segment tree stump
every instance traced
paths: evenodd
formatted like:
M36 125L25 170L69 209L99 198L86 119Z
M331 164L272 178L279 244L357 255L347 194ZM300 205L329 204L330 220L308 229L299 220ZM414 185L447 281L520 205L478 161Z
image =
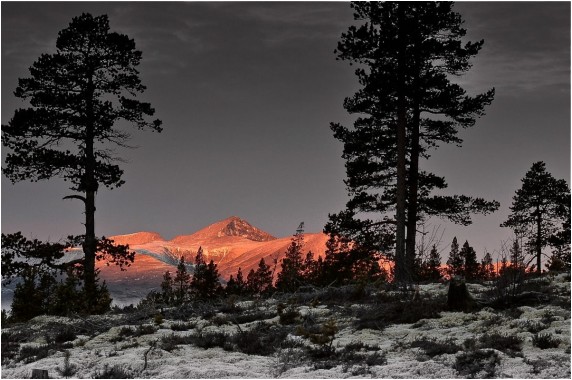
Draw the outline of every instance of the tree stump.
M47 379L49 378L48 374L48 370L38 369L32 369L32 374L31 378L34 379Z
M470 294L468 290L464 279L459 277L455 277L450 280L447 299L447 303L448 309L454 311L458 311L469 312L475 310L477 306L476 302Z

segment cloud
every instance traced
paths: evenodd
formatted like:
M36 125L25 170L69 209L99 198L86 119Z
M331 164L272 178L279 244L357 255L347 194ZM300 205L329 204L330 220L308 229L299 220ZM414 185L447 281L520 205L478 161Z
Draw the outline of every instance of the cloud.
M569 92L570 86L570 4L553 2L531 3L515 2L509 3L457 3L456 8L466 21L467 39L474 40L484 39L485 43L483 49L474 60L476 66L461 80L477 90L482 91L493 86L498 90L508 94L523 91L536 91L543 90Z
M352 20L350 9L348 3L260 3L244 9L240 17L258 24L262 39L267 46L276 47L297 41L320 40L326 40L339 37L340 33L345 30Z

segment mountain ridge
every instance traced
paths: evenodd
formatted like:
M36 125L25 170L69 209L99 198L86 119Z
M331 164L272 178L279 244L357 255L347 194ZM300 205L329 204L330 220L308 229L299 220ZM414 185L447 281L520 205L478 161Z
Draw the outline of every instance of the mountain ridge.
M203 254L206 261L212 260L217 264L222 281L226 280L240 268L245 275L251 270L256 270L261 259L271 266L279 264L292 240L292 236L277 238L235 215L211 224L189 235L179 235L170 240L164 240L159 233L142 231L124 235L110 236L118 244L129 244L131 249L137 253L135 261L127 271L122 272L115 268L109 267L101 272L101 277L109 283L126 283L133 280L136 272L138 281L146 277L155 279L159 287L158 278L168 270L174 273L177 264L182 256L187 263L193 263L199 248L203 249ZM305 233L304 237L303 256L309 251L313 252L315 257L324 256L328 237L322 233Z
M247 221L236 216L232 216L225 219L218 221L190 234L178 235L169 240L164 239L159 233L148 231L141 231L128 234L116 235L109 237L118 244L140 245L155 241L170 242L170 243L183 245L191 242L193 243L199 240L208 240L227 237L242 237L254 241L267 241L276 240L277 238L270 234L252 225Z

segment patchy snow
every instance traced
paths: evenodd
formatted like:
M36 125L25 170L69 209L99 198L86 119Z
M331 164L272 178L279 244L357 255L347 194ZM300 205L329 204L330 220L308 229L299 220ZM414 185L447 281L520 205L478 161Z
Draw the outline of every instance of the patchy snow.
M56 326L74 326L81 322L99 326L99 332L93 335L78 335L69 349L71 365L76 367L75 378L92 378L115 366L136 378L362 378L463 378L455 368L460 355L465 351L464 344L467 340L477 341L486 334L498 333L504 336L516 336L522 339L521 350L515 356L490 348L485 349L500 358L495 370L495 377L508 378L570 378L570 309L552 304L535 307L522 306L513 314L486 308L474 313L442 312L439 318L421 320L412 324L393 324L381 330L356 329L355 321L366 308L363 304L329 306L310 302L306 304L287 305L296 309L302 321L313 321L317 327L330 320L335 320L338 329L330 345L338 352L351 344L360 342L368 346L367 353L376 352L386 356L386 364L356 364L352 367L336 362L329 369L317 368L300 347L318 347L307 339L296 334L296 326L306 322L289 325L290 330L283 342L283 346L270 356L248 355L237 350L226 350L220 347L205 349L189 344L181 344L169 352L161 348L161 338L172 335L180 337L212 332L222 332L230 336L243 331L256 330L260 323L282 329L278 315L264 320L241 323L214 323L229 318L228 314L218 313L208 319L194 316L186 319L191 327L188 331L174 331L170 328L181 321L165 319L155 332L137 336L120 337L122 328L129 327L134 330L142 324L148 326L153 324L152 314L147 320L122 324L122 315L91 316L88 320L40 315L24 325L16 325L1 329L3 333L16 333L24 329L31 339L22 346L38 347L46 344L45 331ZM45 358L27 363L14 359L2 360L1 378L30 378L32 369L47 369L51 378L63 378L58 370L64 366L64 349L51 349ZM450 342L460 348L457 353L442 353L430 357L419 346L412 347L413 343L424 339L437 342ZM236 302L237 307L248 312L277 313L278 299ZM561 341L557 348L540 349L533 344L535 333L549 334ZM422 285L419 290L421 298L435 298L446 294L447 287L443 284ZM557 276L552 281L553 288L569 297L570 291L569 277ZM470 286L472 292L481 293L487 289L481 285ZM480 371L474 377L486 376L486 372ZM366 366L367 371L360 371L360 365Z

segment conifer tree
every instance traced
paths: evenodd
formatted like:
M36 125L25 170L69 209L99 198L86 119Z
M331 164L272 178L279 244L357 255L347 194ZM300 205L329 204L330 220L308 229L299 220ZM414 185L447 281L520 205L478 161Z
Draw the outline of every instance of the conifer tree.
M303 263L302 281L307 284L316 285L318 284L319 275L322 270L323 261L321 257L318 257L318 261L314 259L314 255L312 251L307 252L307 253Z
M464 260L459 251L459 247L456 236L454 238L451 245L451 249L447 263L448 267L447 270L448 276L452 277L463 274L463 268Z
M187 299L188 293L190 288L191 280L191 276L187 271L184 256L181 256L179 261L173 282L174 301L178 304L184 303Z
M557 238L565 229L565 223L570 220L570 188L564 179L556 180L547 170L544 162L540 161L534 163L523 179L521 188L517 190L510 208L511 212L508 218L500 227L510 227L514 232L516 236L523 237L527 240L527 246L536 258L536 272L541 273L543 249L552 242L560 242L567 245L571 242Z
M174 288L173 290L174 281L171 275L170 271L166 271L163 277L163 281L161 283L161 292L162 290L161 296L163 301L167 304L172 304L174 301Z
M520 245L518 239L514 239L511 247L509 251L510 256L509 259L510 261L509 266L516 270L524 270L526 267L524 254Z
M265 262L264 258L261 258L257 270L251 269L247 277L246 287L249 292L253 294L261 295L269 293L273 289L272 282L273 284L272 272L270 267Z
M452 10L452 2L356 2L351 4L359 26L352 26L342 36L336 51L338 59L347 60L358 65L356 72L361 87L354 96L345 100L344 106L350 114L359 114L352 128L331 124L335 137L344 143L343 157L346 161L347 185L351 198L342 213L331 215L325 233L339 232L354 240L354 235L367 236L359 244L369 243L372 252L387 252L387 240L383 235L394 234L395 279L398 283L411 282L415 257L416 224L424 215L437 215L461 224L471 224L470 213L478 212L487 213L498 209L498 202L464 196L446 196L432 194L433 190L445 189L447 185L443 178L420 169L420 158L429 158L429 150L443 143L462 143L457 133L459 129L473 126L477 118L484 114L484 108L493 100L494 90L472 97L450 79L469 70L471 60L481 49L484 41L461 43L466 33L460 15ZM368 219L369 214L377 219Z
M440 270L441 262L441 258L436 246L433 245L428 257L427 261L422 264L420 273L421 275L421 279L423 280L435 282L440 280L442 276L441 269Z
M304 262L302 256L302 250L304 242L303 223L301 223L291 240L281 264L281 270L277 277L277 280L275 285L278 290L289 292L295 291L301 284L303 279Z
M236 287L238 291L238 294L240 294L244 291L246 286L246 282L244 279L241 268L240 266L237 271L236 278Z
M89 308L97 305L97 294L95 260L102 255L98 251L99 242L95 232L95 196L101 185L107 188L116 188L123 184L122 176L123 172L115 163L116 159L112 153L112 146L125 147L130 134L116 127L120 123L134 124L138 129L148 129L161 132L160 121L147 121L146 117L154 115L154 110L149 103L141 102L134 97L145 90L136 68L140 63L142 55L135 47L135 42L127 36L110 31L108 17L104 15L96 17L86 13L72 19L68 27L60 31L57 37L55 53L41 55L30 68L30 78L21 78L14 94L18 98L30 101L31 107L18 109L7 125L2 125L2 143L9 151L2 172L13 183L26 180L35 181L59 177L69 182L74 194L63 198L82 200L85 211L85 234L81 240L84 253L83 266L83 281ZM108 253L111 258L129 259L126 248L115 250L109 245Z
M501 261L498 272L499 276L504 276L506 273L509 266L509 264L506 256L502 256Z
M477 256L475 251L469 244L466 240L459 254L463 261L463 274L466 280L470 281L478 279L479 274L479 264L477 260Z
M320 276L320 283L325 286L335 282L340 285L351 277L351 267L354 260L351 258L352 254L349 248L349 240L343 236L332 233L326 243L326 247L323 270Z
M229 279L226 284L225 291L227 295L235 294L239 294L239 292L236 285L236 280L235 280L233 275L231 274L229 277Z
M201 297L208 299L216 296L220 294L222 287L220 283L218 268L218 265L211 259L207 266L206 274L205 287Z
M325 256L323 260L321 273L318 277L318 282L324 286L332 284L341 285L353 282L358 271L362 273L372 271L371 275L376 276L381 273L374 273L376 268L379 269L378 261L382 258L380 251L371 251L371 245L366 244L361 245L345 236L335 233L330 233L326 246Z
M213 297L219 293L221 288L217 266L212 259L208 264L207 264L204 258L202 247L199 247L195 260L194 272L190 284L190 289L195 296L201 299L207 299Z
M480 269L480 278L483 280L487 281L492 280L495 276L495 269L493 261L491 256L489 252L486 252L481 262Z

